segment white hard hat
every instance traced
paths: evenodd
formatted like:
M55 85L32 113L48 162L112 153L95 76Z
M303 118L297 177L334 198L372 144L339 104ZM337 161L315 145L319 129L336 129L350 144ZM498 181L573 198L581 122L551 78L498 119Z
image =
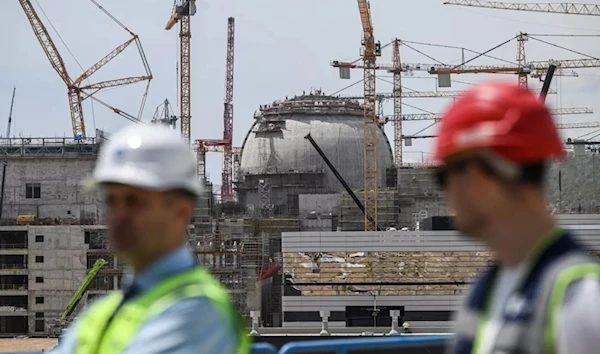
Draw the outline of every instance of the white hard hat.
M202 189L197 174L196 162L194 154L177 132L166 127L152 124L144 125L135 124L122 129L112 136L101 148L98 160L90 182L94 185L100 185L108 183L119 183L149 189L162 191L175 190L183 190L198 196Z

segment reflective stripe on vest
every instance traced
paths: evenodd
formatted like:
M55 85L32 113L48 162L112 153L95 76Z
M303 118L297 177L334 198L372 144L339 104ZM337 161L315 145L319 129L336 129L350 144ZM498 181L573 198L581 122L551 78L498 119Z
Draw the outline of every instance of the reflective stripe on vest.
M207 271L201 268L194 268L193 270L173 276L163 281L150 291L132 299L121 305L123 294L119 291L112 293L92 306L83 316L77 326L75 354L117 354L123 352L130 344L138 331L145 321L161 313L177 302L185 298L206 297L210 299L222 313L234 323L238 331L238 354L250 354L250 338L247 334L246 327L231 303L229 294Z
M554 323L568 285L577 280L592 275L600 278L600 264L597 258L593 258L566 233L562 232L547 240L534 259L538 259L530 265L529 271L523 279L518 290L509 297L505 306L502 326L495 340L491 353L554 354L555 332ZM482 333L487 322L487 311L488 297L498 268L496 266L482 275L471 289L457 315L455 326L455 335L446 353L459 354L481 354L481 345Z

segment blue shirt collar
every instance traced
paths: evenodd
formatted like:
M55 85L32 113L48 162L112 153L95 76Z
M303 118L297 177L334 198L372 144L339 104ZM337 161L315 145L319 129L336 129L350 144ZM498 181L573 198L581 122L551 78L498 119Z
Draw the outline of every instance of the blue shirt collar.
M150 265L144 270L137 274L130 273L124 276L124 287L125 289L135 284L139 292L145 292L152 288L158 283L168 277L175 274L187 271L194 267L197 263L193 254L189 248L185 246L182 246L165 255Z

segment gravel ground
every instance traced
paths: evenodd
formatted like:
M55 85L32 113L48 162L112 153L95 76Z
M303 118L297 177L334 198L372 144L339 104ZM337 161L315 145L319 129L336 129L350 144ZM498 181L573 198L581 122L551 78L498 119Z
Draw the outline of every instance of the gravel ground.
M53 338L28 338L24 339L2 338L0 341L0 353L5 352L33 351L38 351L47 350L53 347L57 343L57 339Z

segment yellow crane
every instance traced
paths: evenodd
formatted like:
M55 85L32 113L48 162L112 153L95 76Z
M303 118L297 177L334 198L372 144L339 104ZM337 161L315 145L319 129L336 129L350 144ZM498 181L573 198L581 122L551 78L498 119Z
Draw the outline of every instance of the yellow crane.
M438 71L441 74L449 73L447 69L453 69L451 73L459 73L480 72L477 70L484 70L489 73L515 73L521 71L514 66L472 66L462 65L459 67L451 68L438 64L412 63L402 63L400 59L400 53L399 48L402 43L401 39L394 39L393 44L393 64L379 64L375 65L375 70L383 70L393 73L393 90L391 96L387 98L393 98L394 116L393 122L394 136L394 159L396 166L401 167L403 163L403 151L402 138L403 134L402 121L406 120L402 113L403 98L429 97L454 97L457 95L447 91L443 91L432 93L415 94L411 92L403 92L402 87L401 76L403 72L411 73L415 71L429 72L431 74ZM367 66L356 62L344 62L335 60L331 62L332 66L340 69L340 77L343 79L350 79L349 69L365 69ZM539 78L541 80L548 66L544 67L540 67L535 71L525 71L533 77ZM555 72L555 76L578 76L576 72L559 69ZM524 41L519 43L519 52L522 53L522 61L524 61L524 47L521 46ZM386 98L380 95L376 95L376 101L380 103ZM520 82L527 83L527 78L519 75ZM380 123L385 123L386 121L379 119ZM361 96L360 100L367 96Z
M591 4L557 3L523 3L501 2L496 2L472 0L451 0L443 2L446 5L451 5L494 9L549 13L562 14L596 16L600 16L600 5ZM518 40L519 45L517 59L520 68L525 68L526 64L524 42L528 40L527 33L519 33ZM525 70L518 71L519 85L527 87L527 74ZM562 64L561 69L581 67L579 66L569 66ZM598 67L598 63L594 63L594 67Z
M179 65L180 81L180 127L182 136L188 144L190 143L191 129L191 63L190 55L191 37L190 16L196 15L196 7L195 0L176 0L173 9L172 14L167 23L165 29L169 30L173 28L175 24L179 22L180 26L179 34L180 40L180 61Z
M451 5L482 8L536 12L562 14L596 16L600 16L600 5L592 4L559 3L524 3L498 2L471 0L450 0L444 2L444 5Z
M139 122L142 114L149 86L152 76L138 36L129 30L95 1L91 1L124 29L131 34L131 38L116 48L74 80L70 77L63 59L42 21L29 0L18 0L37 38L52 66L66 85L70 108L73 133L76 140L86 139L86 131L82 105L83 98L91 98L112 110L116 113L130 120ZM83 81L87 79L122 52L132 43L136 43L141 56L146 72L144 76L129 77L99 82L94 84L82 85ZM138 116L135 117L109 105L93 96L102 89L136 83L142 81L148 81Z
M364 130L363 163L364 183L365 231L377 231L377 198L378 188L377 184L378 180L377 161L377 136L378 128L376 109L376 57L381 55L381 46L379 42L375 43L374 33L370 11L370 3L366 0L358 0L358 4L363 31L362 48L362 56L364 68Z
M462 74L469 73L473 74L480 73L520 73L529 74L535 71L544 71L551 65L555 65L559 68L564 69L589 68L595 68L600 67L600 59L560 59L562 60L532 61L527 62L522 66L513 66L509 65L503 66L475 65L466 67L465 66L449 67L433 66L429 68L428 72L431 74Z

